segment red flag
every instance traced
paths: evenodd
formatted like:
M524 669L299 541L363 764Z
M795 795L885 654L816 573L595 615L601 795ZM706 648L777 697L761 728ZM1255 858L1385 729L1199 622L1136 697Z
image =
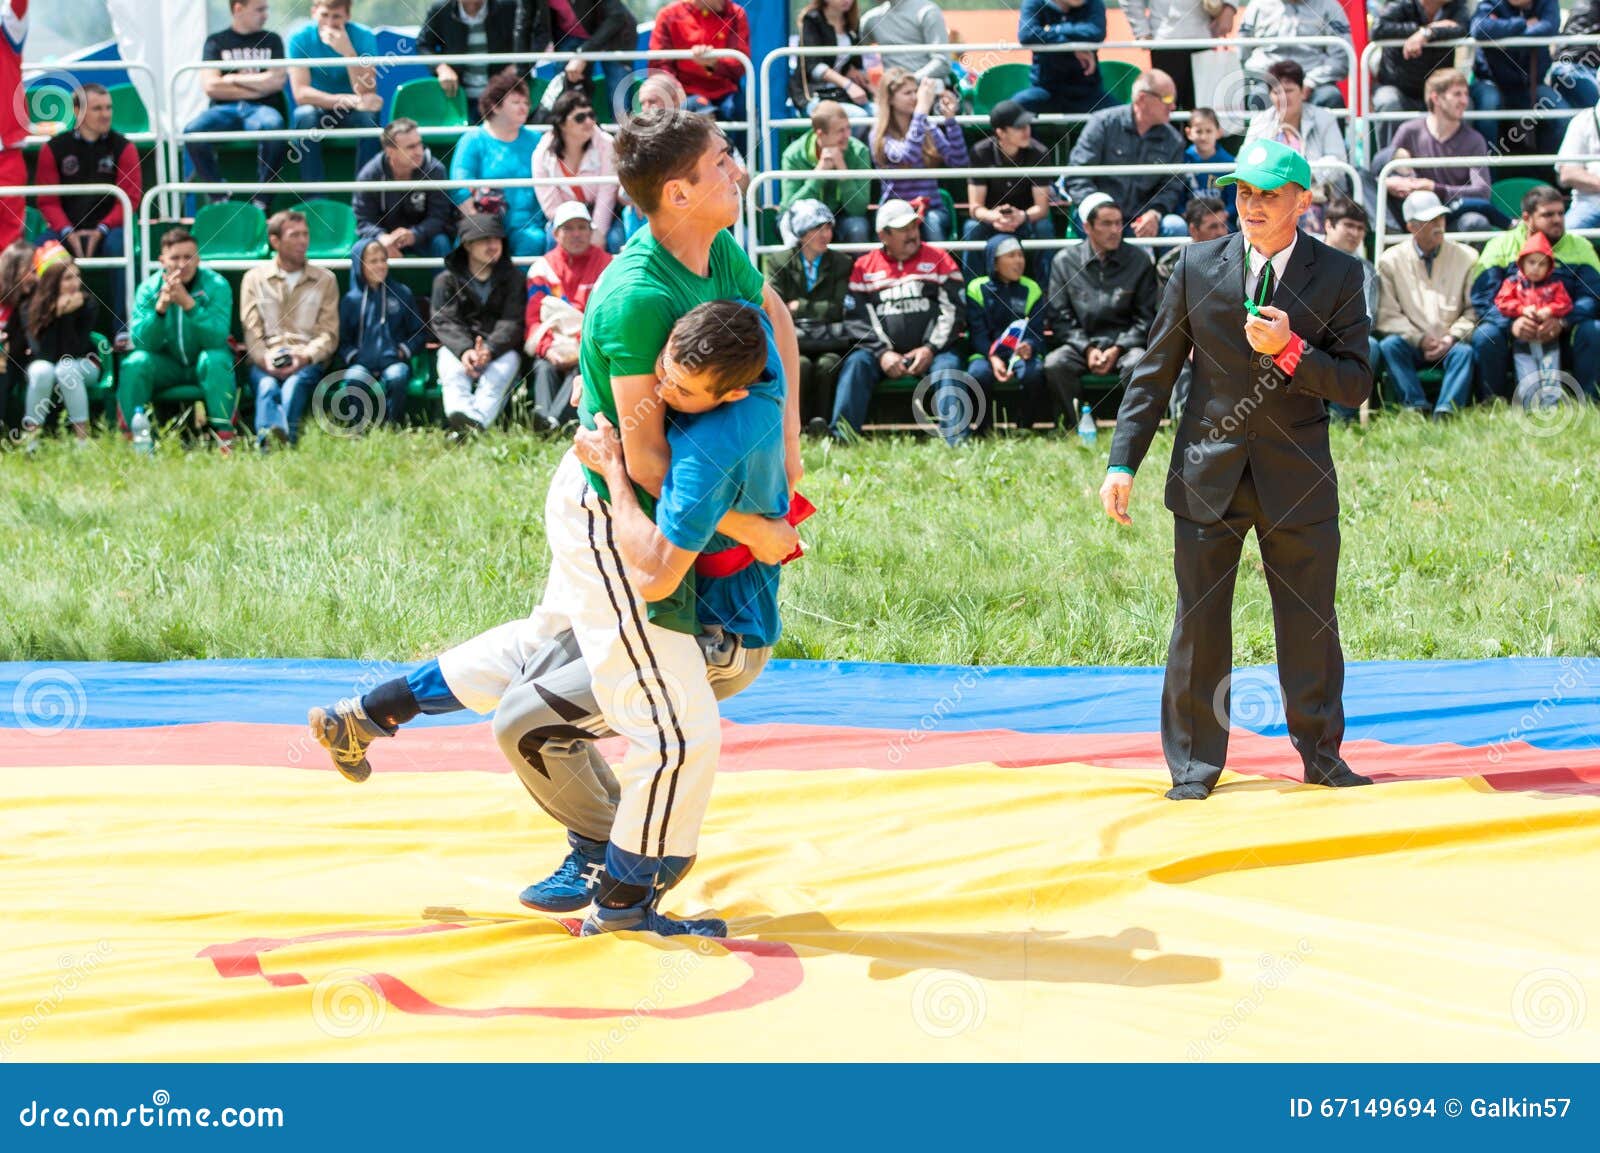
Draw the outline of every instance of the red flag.
M1363 52L1368 42L1368 16L1364 0L1342 0L1342 5L1351 28L1352 40L1358 67ZM1339 86L1345 95L1347 107L1350 103L1352 80L1348 79ZM1366 88L1366 77L1360 77L1362 90ZM1364 94L1361 99L1364 108L1369 102Z

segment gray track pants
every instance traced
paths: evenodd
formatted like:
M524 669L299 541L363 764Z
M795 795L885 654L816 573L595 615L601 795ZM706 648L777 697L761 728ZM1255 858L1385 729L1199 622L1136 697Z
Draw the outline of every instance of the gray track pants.
M508 688L494 713L493 726L497 742L533 799L561 825L585 838L608 842L620 795L618 782L594 741L615 735L603 719L574 636L569 630L546 644L526 666L521 677ZM708 682L718 701L734 696L755 680L767 663L771 648L746 649L735 636L719 632L702 636Z

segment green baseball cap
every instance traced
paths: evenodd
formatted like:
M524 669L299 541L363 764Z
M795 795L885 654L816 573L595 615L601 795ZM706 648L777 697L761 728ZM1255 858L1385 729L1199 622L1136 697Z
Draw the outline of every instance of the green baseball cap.
M1237 160L1235 171L1220 177L1216 182L1219 186L1232 184L1243 181L1263 190L1276 189L1287 183L1294 183L1307 190L1312 186L1311 168L1308 161L1301 153L1277 141L1263 139L1247 142Z

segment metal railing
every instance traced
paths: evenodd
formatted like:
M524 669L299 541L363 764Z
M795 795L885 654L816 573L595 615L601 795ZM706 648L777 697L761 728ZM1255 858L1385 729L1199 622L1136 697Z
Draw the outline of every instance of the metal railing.
M134 267L135 255L133 230L135 217L134 205L125 192L114 184L95 183L66 185L32 185L0 187L0 197L16 197L35 196L39 194L77 196L110 195L118 200L123 210L123 222L121 228L124 255L117 257L97 257L74 260L79 267L85 269L120 268L122 272L128 303L131 308L135 284Z
M1362 99L1357 120L1363 146L1370 148L1369 132L1374 124L1415 119L1426 112L1403 110L1388 112L1373 111L1370 96L1382 85L1376 84L1377 56L1382 50L1403 47L1406 40L1369 41L1363 50L1360 61ZM1583 36L1519 37L1497 41L1485 41L1461 37L1429 43L1424 50L1450 48L1453 52L1465 47L1515 51L1522 48L1586 45L1600 45L1600 35ZM1501 121L1515 119L1569 119L1584 109L1549 108L1482 110L1468 109L1462 120Z
M28 77L59 77L72 80L74 93L80 86L73 72L117 72L140 73L148 78L152 101L145 109L154 130L121 134L137 147L153 147L157 183L166 180L169 172L167 165L167 150L162 131L162 106L159 82L153 69L142 62L119 61L70 61L53 64L23 63L22 70L24 85L19 97L26 111L29 97L27 83ZM52 137L29 135L24 140L25 145L46 145Z
M1023 178L1033 176L1055 178L1065 175L1089 177L1171 175L1232 172L1237 165L1231 163L1121 165L955 168L815 170L803 171L768 171L752 174L746 196L747 251L754 258L786 250L786 246L759 243L758 218L763 207L758 200L761 186L780 181L830 180L915 179L956 179ZM1364 191L1359 173L1349 162L1324 159L1311 162L1313 171L1336 171L1349 177L1352 197L1364 206ZM1079 242L1073 238L1056 238L1020 241L1025 249L1055 249ZM988 241L953 240L933 242L946 251L982 250ZM865 252L877 247L875 242L833 244L829 246L844 252ZM1142 238L1145 246L1162 247L1179 241L1174 237Z
M973 52L1030 52L1034 53L1097 52L1106 49L1149 49L1158 42L1161 49L1186 49L1278 47L1286 43L1339 48L1350 58L1350 108L1329 110L1354 119L1357 114L1358 61L1354 45L1348 40L1327 36L1284 39L1227 37L1162 40L1128 40L1021 46L1019 42L968 44L897 45L893 44L855 45L851 54L908 51L957 55ZM771 105L772 69L775 61L811 57L837 57L841 51L838 45L804 47L782 47L767 54L761 61L761 136L768 156L778 156L774 134L779 129L810 127L809 119L803 117L774 117ZM1049 113L1036 115L1036 123L1049 124L1085 123L1094 113ZM960 125L989 124L987 115L963 114L955 118ZM1221 113L1249 114L1251 108L1218 108ZM789 102L786 87L783 103Z
M187 63L174 70L169 83L174 102L180 75L215 69L224 72L306 68L312 71L333 68L435 67L441 64L483 64L484 54L397 55L358 56L339 62L317 59L280 59L237 61L203 61ZM598 63L620 61L645 63L634 71L647 73L650 62L695 59L697 54L688 50L631 51L625 52L494 53L489 57L497 62L521 65L564 64L575 59ZM288 125L280 130L250 132L248 139L299 141L315 135L319 140L379 138L383 128L296 129ZM748 56L730 49L715 49L714 58L738 60L744 73L746 120L724 122L725 127L750 129L752 142L757 118L754 65ZM189 133L176 124L167 144L171 151L169 173L182 173L181 150L186 142L239 142L240 132ZM469 126L422 126L429 136L458 136L469 130ZM750 164L756 164L753 142Z
M153 187L144 193L138 214L141 262L141 277L149 275L157 255L151 252L150 230L153 223L177 223L174 218L153 216L150 209L159 197L171 192L194 193L198 195L223 194L251 195L260 192L280 192L285 189L282 183L259 182L193 183L171 182ZM504 179L487 182L483 180L411 180L391 182L394 187L420 191L473 189L490 185L498 189L618 185L615 174L600 176L549 177ZM308 193L307 199L313 199L317 193L371 191L373 183L350 180L298 184L296 190ZM390 260L391 269L443 268L444 257L403 257ZM249 269L262 261L241 259L215 260L206 259L202 262L208 267L223 271ZM336 269L349 268L350 256L312 259L309 263ZM539 255L512 258L515 264L530 264Z
M1412 157L1390 160L1379 171L1376 182L1378 203L1374 212L1373 236L1375 257L1381 257L1388 243L1402 243L1409 233L1395 234L1391 242L1387 226L1386 181L1401 167L1425 168L1524 167L1530 164L1548 163L1554 166L1600 162L1600 155L1594 154L1563 156L1556 154L1540 154L1529 156L1468 157L1450 158L1445 157L1421 159ZM1505 230L1446 232L1447 238L1470 243L1489 239L1500 234ZM1569 231L1587 238L1600 237L1600 228Z

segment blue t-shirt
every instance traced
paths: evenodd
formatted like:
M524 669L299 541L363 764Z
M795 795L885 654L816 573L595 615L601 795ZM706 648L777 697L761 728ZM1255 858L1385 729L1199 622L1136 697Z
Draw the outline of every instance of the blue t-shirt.
M480 125L461 135L453 151L450 168L451 180L479 180L485 185L494 186L499 179L526 179L534 175L532 168L533 157L541 135L532 127L522 126L515 141L508 143L497 139L484 126ZM544 217L533 187L504 188L506 229L513 231L544 223ZM472 194L472 188L452 189L449 195L458 203L464 203Z
M1218 188L1216 181L1228 173L1220 172L1185 172L1184 177L1188 198L1207 197L1221 199L1227 211L1230 229L1237 227L1236 186L1232 184ZM1188 144L1184 153L1184 163L1230 164L1235 162L1235 157L1219 145L1211 158L1201 158L1194 144Z
M785 462L783 369L768 327L768 378L751 386L748 396L697 415L671 413L666 431L672 459L656 510L656 525L671 544L688 551L710 553L734 547L739 543L716 532L716 526L730 510L782 518L790 510ZM774 645L781 633L777 597L781 567L756 563L722 579L696 576L696 618L703 624L718 624L741 637L749 647Z
M315 24L307 24L293 34L288 44L287 56L291 59L343 59L320 40ZM333 68L314 68L310 70L310 80L313 87L326 93L353 93L349 67ZM357 58L379 56L378 44L371 30L360 24L352 22L346 25L346 30Z

